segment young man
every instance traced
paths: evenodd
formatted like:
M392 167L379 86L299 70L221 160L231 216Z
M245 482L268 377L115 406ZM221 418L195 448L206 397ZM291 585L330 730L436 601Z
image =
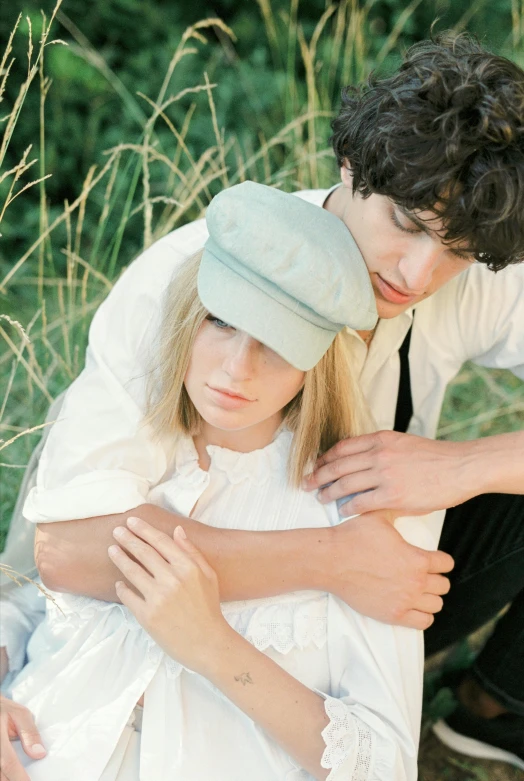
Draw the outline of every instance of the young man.
M451 593L426 637L429 653L467 634L512 601L512 606L457 691L460 702L456 714L438 728L445 741L471 753L487 752L524 767L524 503L524 434L519 432L466 443L433 442L445 388L465 360L511 369L524 379L524 266L515 265L524 259L524 72L504 59L490 55L465 37L413 46L397 74L346 95L344 108L334 123L334 145L342 175L342 187L300 194L341 218L352 233L367 263L381 320L373 333L347 334L361 368L361 382L379 427L379 433L343 442L322 458L307 484L312 489L332 483L320 493L325 501L364 491L347 504L348 512L365 514L330 530L263 533L234 532L202 526L190 519L181 519L187 533L218 571L223 599L255 597L307 587L332 591L361 612L382 620L427 629L442 606L451 559L442 552L424 552L405 543L390 522L392 514L433 514L429 522L437 529L448 507L440 546L455 558ZM29 495L24 514L38 525L36 555L44 581L50 587L115 601L114 583L120 576L107 557L113 529L131 515L139 515L170 534L181 518L148 502L149 491L169 464L152 463L145 474L135 467L148 446L148 433L140 423L144 407L144 374L164 290L179 262L202 246L207 236L202 220L171 233L144 253L121 278L93 320L86 369L67 394L58 424L51 430L37 486ZM120 443L126 442L126 456L115 455ZM108 432L119 426L119 444Z

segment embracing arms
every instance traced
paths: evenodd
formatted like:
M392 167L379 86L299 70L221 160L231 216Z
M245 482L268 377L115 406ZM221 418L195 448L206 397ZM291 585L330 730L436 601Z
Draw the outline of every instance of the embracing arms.
M130 516L139 516L157 529L171 536L176 526L181 525L217 573L222 600L255 598L304 589L328 590L362 613L384 621L424 629L432 623L433 616L442 606L441 595L447 593L449 582L441 573L452 569L452 558L443 552L422 550L407 543L383 514L372 513L331 528L264 532L233 531L213 528L152 505L145 504L125 513L73 521L39 524L36 538L35 555L44 583L54 590L84 594L113 602L116 598L114 584L119 573L106 552L113 541L112 532Z
M451 559L440 552L427 552L411 546L400 537L383 512L373 512L378 508L390 508L400 514L419 514L455 505L484 492L522 493L524 489L524 431L467 442L440 442L387 430L341 442L321 458L307 486L311 489L335 480L331 486L320 493L325 502L358 491L366 491L345 506L348 513L367 513L335 528L313 530L305 529L277 532L247 532L216 529L147 504L121 514L39 525L36 543L36 559L45 583L56 590L70 591L108 600L114 600L115 569L107 555L113 529L131 514L138 515L169 535L180 522L217 572L223 599L252 598L307 588L328 590L361 612L384 621L425 629L432 622L432 614L440 609L449 582L440 574L451 570Z

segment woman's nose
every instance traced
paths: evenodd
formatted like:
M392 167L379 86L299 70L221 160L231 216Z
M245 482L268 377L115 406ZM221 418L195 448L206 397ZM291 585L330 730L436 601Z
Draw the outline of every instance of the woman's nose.
M227 354L224 360L223 368L233 379L240 380L250 379L254 372L256 364L260 343L247 334L241 332L237 332L229 344Z

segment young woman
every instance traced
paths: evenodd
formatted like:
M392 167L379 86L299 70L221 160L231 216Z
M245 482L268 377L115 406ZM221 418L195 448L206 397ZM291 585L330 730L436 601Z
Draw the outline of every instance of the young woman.
M418 632L365 619L330 594L308 591L257 600L220 604L216 577L211 567L178 527L172 539L139 519L129 518L127 528L118 527L109 554L128 582L116 585L121 605L59 593L30 652L30 661L13 686L13 698L33 712L49 754L36 762L18 752L32 781L214 781L324 778L358 781L408 781L416 778L421 686L422 640ZM352 374L343 327L372 328L376 318L374 298L365 265L346 227L329 213L287 194L248 182L218 195L207 211L209 238L203 251L183 265L167 291L154 364L148 379L147 413L140 426L148 431L148 457L155 458L155 441L167 463L162 476L149 490L148 501L216 526L263 531L338 524L337 506L324 506L301 488L302 477L318 455L343 437L365 431L371 425ZM102 458L113 463L128 445L115 435L115 448Z

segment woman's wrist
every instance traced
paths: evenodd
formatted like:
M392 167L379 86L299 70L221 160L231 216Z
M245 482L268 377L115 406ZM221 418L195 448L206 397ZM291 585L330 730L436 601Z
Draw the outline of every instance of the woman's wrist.
M191 665L192 669L220 688L220 684L238 654L247 646L255 650L253 646L233 629L229 625L223 618L223 624L219 624L209 637L209 640L195 657L195 663Z

